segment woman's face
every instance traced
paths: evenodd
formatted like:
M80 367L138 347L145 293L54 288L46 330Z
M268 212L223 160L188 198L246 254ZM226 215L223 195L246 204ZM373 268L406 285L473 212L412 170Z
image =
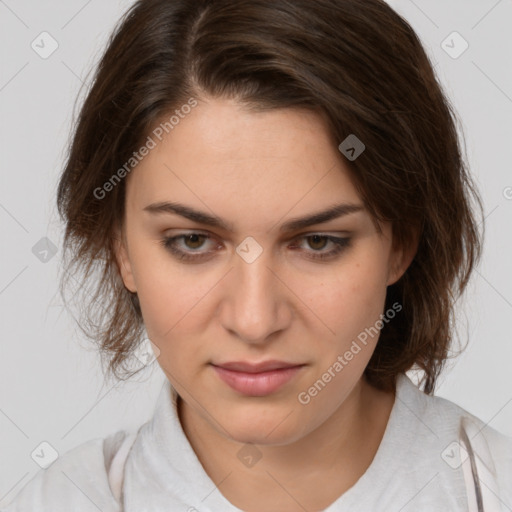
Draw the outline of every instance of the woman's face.
M191 110L144 158L128 178L123 244L118 251L118 261L126 288L137 292L149 338L160 350L158 362L187 406L219 432L238 441L264 444L292 442L312 431L333 415L360 380L377 342L376 327L382 327L386 288L401 276L409 261L392 248L390 225L384 224L379 235L348 174L344 157L331 141L322 118L311 112L287 109L251 114L234 101L210 100ZM227 369L228 363L243 362L254 365L275 360L279 368L289 364L298 368L263 372L257 367ZM315 216L334 207L340 210L329 219Z

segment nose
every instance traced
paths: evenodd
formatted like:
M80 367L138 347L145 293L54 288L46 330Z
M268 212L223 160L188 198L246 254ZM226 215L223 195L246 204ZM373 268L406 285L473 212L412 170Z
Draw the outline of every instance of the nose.
M223 297L223 302L221 310L221 316L223 327L243 341L252 344L263 344L268 341L272 334L285 330L292 317L291 305L285 287L276 275L276 271L272 269L270 258L263 252L258 258L250 263L238 255L234 255L234 268L229 274L229 283L225 289L226 293Z

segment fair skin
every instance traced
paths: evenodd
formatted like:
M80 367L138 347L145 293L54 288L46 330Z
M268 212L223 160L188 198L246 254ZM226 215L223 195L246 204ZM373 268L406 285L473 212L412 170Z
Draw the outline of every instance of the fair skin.
M117 258L125 286L138 295L148 336L160 351L158 362L181 398L179 414L184 432L208 475L227 499L243 511L289 512L323 510L357 482L373 459L383 436L395 396L371 387L362 375L378 340L375 335L307 405L297 400L300 393L308 390L366 328L373 326L384 312L386 288L402 277L414 254L393 248L390 224L383 224L380 234L365 208L324 222L283 232L279 228L288 221L316 213L338 204L363 205L350 178L347 163L330 138L324 120L314 112L292 109L250 113L234 100L208 99L199 103L132 172L127 181L126 212ZM262 361L274 359L302 365L298 372L277 391L261 396L248 396L233 389L220 379L212 364L230 361ZM223 219L226 227L213 226L169 212L154 213L144 209L150 204L172 201ZM176 240L174 247L199 258L191 261L181 260L162 244L162 238L192 233L210 236ZM247 237L253 237L263 252L250 264L235 251ZM261 454L261 459L249 468L236 454L248 443ZM332 254L337 245L322 235L351 239L338 254ZM314 256L332 253L321 260Z

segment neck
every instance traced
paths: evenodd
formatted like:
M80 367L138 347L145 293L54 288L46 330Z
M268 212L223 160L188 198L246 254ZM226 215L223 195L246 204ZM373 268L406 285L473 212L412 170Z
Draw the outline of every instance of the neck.
M220 492L234 505L246 511L275 509L277 504L282 512L309 509L317 510L325 508L356 483L370 465L380 445L394 401L394 394L376 390L362 377L352 391L333 414L312 431L289 444L260 444L250 447L262 456L255 466L247 467L240 463L238 455L245 443L228 438L215 429L185 402L178 398L178 412L184 432L207 474L213 482L224 482L219 487Z

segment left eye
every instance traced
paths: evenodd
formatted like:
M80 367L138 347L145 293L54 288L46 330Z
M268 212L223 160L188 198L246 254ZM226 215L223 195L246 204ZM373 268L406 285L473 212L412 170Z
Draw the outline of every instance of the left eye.
M315 234L316 235L312 235L304 237L305 238L303 239L307 241L309 246L315 250L320 250L325 248L325 247L331 240L326 236L319 235Z
M314 259L321 259L332 258L336 256L349 246L350 242L350 238L343 238L320 234L310 234L296 238L293 244L289 246L291 250L303 249L307 258ZM175 256L178 260L191 261L209 258L215 250L199 251L204 248L205 242L209 240L213 243L212 238L207 234L192 232L190 233L182 234L172 237L164 237L161 242L163 246ZM302 247L303 244L295 244L297 240L307 241L310 250ZM330 245L332 246L330 250L323 250Z
M336 257L339 254L350 245L350 238L343 238L320 234L313 234L300 237L297 239L307 241L308 246L314 250L305 252L309 252L309 258L314 259L323 259ZM327 251L322 251L331 243L332 248ZM293 248L297 246L292 246Z

